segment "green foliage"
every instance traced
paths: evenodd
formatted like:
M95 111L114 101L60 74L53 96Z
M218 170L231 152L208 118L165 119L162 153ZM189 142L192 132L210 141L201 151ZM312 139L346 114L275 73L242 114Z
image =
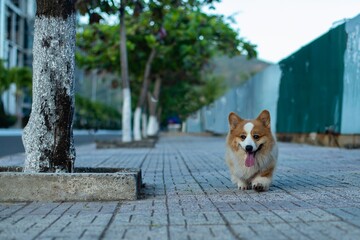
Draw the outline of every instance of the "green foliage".
M1 101L0 104L0 128L7 128L14 125L15 124L17 119L16 116L5 115L4 111Z
M221 84L221 78L216 78L202 74L203 70L212 58L223 55L230 56L245 54L248 58L256 57L256 46L239 37L237 32L232 29L221 15L208 15L201 11L201 6L205 4L212 4L218 0L199 0L175 1L171 0L157 1L130 1L127 9L127 43L130 79L133 92L139 92L146 61L152 48L156 48L157 54L152 65L150 79L154 80L156 75L163 79L160 100L163 118L169 115L177 114L184 118L193 111L205 104L211 99L209 92L213 92L214 96L226 88ZM76 38L80 50L76 56L78 63L87 69L100 69L120 74L119 35L119 25L110 26L105 24L94 24L83 27ZM166 37L158 37L162 29L166 30ZM88 5L88 9L99 11L99 7ZM204 95L201 101L197 96Z
M194 110L196 110L205 105L208 105L213 102L221 96L227 91L227 87L223 79L210 74L206 76L205 84L201 89L200 96L203 96L203 99L201 103L201 106L199 106ZM194 98L198 98L199 94L198 96L194 96ZM191 113L193 112L195 111L191 111Z
M164 26L168 33L168 35L164 41L163 54L161 65L163 65L167 62L169 62L166 69L173 71L182 71L186 73L200 75L201 71L203 68L213 56L226 54L232 56L242 53L238 47L242 41L237 37L237 33L231 29L229 25L225 23L222 16L208 15L199 11L191 11L175 9L170 11L164 18Z
M26 67L17 67L9 69L5 68L1 59L0 61L0 98L2 94L2 93L9 88L10 84L14 83L17 88L17 95L22 94L22 90L25 88L31 89L32 83L32 73L30 69ZM16 120L16 116L12 116L5 114L4 107L1 98L0 99L0 128L2 127L6 128L11 126L15 124Z
M4 65L4 61L0 59L0 95L9 87L10 83L8 77L8 70ZM0 101L1 103L1 98Z
M25 88L31 89L32 85L32 72L30 68L26 67L16 67L8 69L4 68L2 64L2 61L0 59L0 94L1 94L6 90L9 88L10 84L14 83L16 85L18 93L20 93L24 87Z
M9 82L11 83L15 83L16 86L19 91L22 88L27 88L31 89L32 83L32 72L30 68L26 67L13 67L15 68L11 68L8 72L8 76L7 77Z
M79 51L76 52L76 60L79 66L83 67L88 70L93 69L99 69L109 71L109 72L120 73L120 69L119 40L119 26L113 26L97 24L92 24L94 25L85 26L80 33L77 34L77 44Z
M161 120L162 124L166 124L167 117L176 115L180 117L183 121L189 115L197 110L203 106L207 105L214 101L225 93L227 89L223 80L223 79L210 74L207 74L204 78L202 83L198 85L193 85L185 81L180 81L176 82L174 86L163 86L162 97L160 100L160 104L163 108L165 112L162 116Z
M75 5L81 15L83 15L88 14L90 23L98 23L103 19L102 13L111 14L115 14L118 10L118 8L117 8L114 0L98 0L94 1L84 0L77 0Z
M214 8L213 4L222 0L164 0L160 1L148 0L135 0L133 1L127 1L127 4L125 10L134 17L139 17L144 11L148 11L152 12L152 19L158 21L162 19L164 14L164 10L171 8L177 8L198 9L206 5L213 9ZM93 1L85 0L77 0L75 5L81 15L88 15L90 24L103 22L106 21L105 15L114 15L119 13L120 9L120 0L91 0Z
M211 59L220 55L235 56L244 52L248 55L253 56L255 52L250 52L240 47L248 43L239 38L237 34L224 20L222 16L210 16L198 11L180 11L178 10L169 12L165 19L164 24L165 28L173 27L168 33L163 49L163 56L159 58L158 64L159 70L165 78L163 89L160 100L163 115L162 120L166 119L166 116L177 114L183 120L190 114L205 105L208 104L225 92L226 88L222 81L222 76L214 77L210 70L203 74L203 71L208 65Z
M120 129L121 118L121 114L115 109L98 102L93 102L83 97L76 95L75 106L75 111L74 128L79 129Z

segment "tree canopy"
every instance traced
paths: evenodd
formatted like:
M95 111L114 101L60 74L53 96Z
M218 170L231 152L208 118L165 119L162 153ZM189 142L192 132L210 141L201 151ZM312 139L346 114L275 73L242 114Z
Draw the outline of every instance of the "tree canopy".
M150 78L161 77L163 81L160 102L164 118L171 114L176 114L184 118L193 111L212 100L224 91L221 83L221 79L213 77L209 71L204 71L205 67L214 56L226 55L231 56L246 54L249 58L256 57L256 46L239 37L238 33L231 28L223 16L206 14L200 8L201 4L214 2L212 1L172 1L150 1L146 3L142 1L133 1L127 15L127 45L129 61L129 70L132 88L135 93L139 92L145 65L152 48L156 48L157 55L153 62ZM76 57L79 64L87 69L97 69L116 73L120 73L119 57L119 24L98 23L83 26L76 37L79 50ZM136 4L141 4L141 11L136 15ZM165 38L161 38L161 34L166 34Z

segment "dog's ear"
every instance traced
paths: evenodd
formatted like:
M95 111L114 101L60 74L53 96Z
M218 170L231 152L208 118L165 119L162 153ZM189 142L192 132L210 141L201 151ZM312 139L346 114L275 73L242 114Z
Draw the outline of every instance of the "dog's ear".
M269 111L265 110L263 110L259 115L257 118L257 120L261 121L264 125L265 127L270 128L270 115Z
M244 120L240 118L236 113L232 112L231 112L228 117L229 125L229 126L231 130L235 129L240 122Z

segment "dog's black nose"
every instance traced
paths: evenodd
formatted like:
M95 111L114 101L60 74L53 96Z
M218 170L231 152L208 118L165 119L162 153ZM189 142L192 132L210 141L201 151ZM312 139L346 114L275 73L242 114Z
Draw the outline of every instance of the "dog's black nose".
M252 152L253 148L251 145L246 145L245 150L248 152Z

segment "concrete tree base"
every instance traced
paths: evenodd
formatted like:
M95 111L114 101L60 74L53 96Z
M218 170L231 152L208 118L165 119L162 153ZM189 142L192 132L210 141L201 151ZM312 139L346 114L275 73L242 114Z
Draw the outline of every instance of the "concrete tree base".
M106 140L102 141L96 141L96 146L98 149L117 148L154 148L157 141L157 137L151 137L153 138L149 138L143 139L139 141L125 142L121 141L121 139Z
M104 168L75 168L75 173L22 173L22 167L0 167L0 201L5 202L40 201L106 201L129 200L136 200L139 194L142 182L140 169Z

